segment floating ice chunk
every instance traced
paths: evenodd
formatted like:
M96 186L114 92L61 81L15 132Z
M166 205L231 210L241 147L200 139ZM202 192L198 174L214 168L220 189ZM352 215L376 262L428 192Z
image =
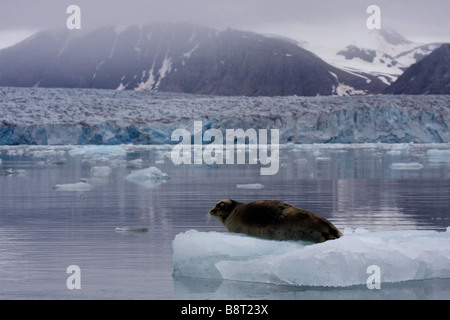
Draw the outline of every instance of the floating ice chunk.
M259 183L255 183L253 184L237 184L236 186L237 188L250 189L260 189L264 188L264 185Z
M422 164L414 162L410 162L412 163L393 163L388 167L393 170L419 170L423 168L424 167Z
M133 160L127 161L127 165L131 167L140 168L141 168L143 164L143 160L141 159L137 159Z
M21 176L25 175L26 171L24 170L19 170L21 169L15 170L11 168L7 168L9 169L0 170L0 176L10 176L17 175Z
M299 164L307 164L308 162L308 160L304 158L300 158L296 159L293 161Z
M393 144L391 150L396 151L409 151L410 149L410 144L406 143L395 143L397 144Z
M13 170L12 168L8 168L10 169L0 170L0 176L5 176L12 175L14 171Z
M21 148L19 149L13 149L7 150L6 154L9 156L22 156L25 152L25 150Z
M53 148L49 147L49 149L45 150L35 150L31 151L32 156L35 158L45 158L57 156L62 156L66 153L65 152L64 150L57 150Z
M288 241L274 241L254 238L238 234L227 233L188 231L177 235L173 242L173 276L210 278L301 286L347 286L365 284L368 279L367 266L376 265L380 268L382 282L392 282L438 278L450 278L450 228L445 232L408 230L410 231L359 232L346 231L342 238L317 244Z
M410 147L409 144L393 144L391 150L386 151L386 154L395 156L396 155L400 155L402 154L410 151Z
M429 162L450 162L450 150L445 150L431 149L426 152L426 156L427 156Z
M109 158L111 159L107 159L106 163L107 163L109 167L113 168L124 167L126 166L126 160L122 159L113 159Z
M112 170L110 167L106 166L94 166L96 167L92 167L90 171L93 176L96 177L107 177L111 174Z
M329 161L332 159L329 157L316 157L315 160L318 161Z
M155 167L151 167L144 169L135 171L125 177L128 181L133 182L145 187L154 187L159 185L169 179L169 175L163 172L159 169Z
M109 157L115 157L122 156L126 155L126 150L119 146L114 146L100 145L98 146L85 146L76 148L69 151L68 150L68 154L73 157L79 156L80 157L88 158Z
M94 188L91 184L84 182L77 182L79 183L67 184L61 184L53 186L53 189L60 191L66 191L85 192L90 191Z
M89 178L81 178L80 181L88 184L94 187L97 186L101 186L106 185L110 182L109 181L107 178L103 177L93 177Z
M118 232L147 232L148 230L148 228L143 226L127 226L125 227L119 227L115 228L115 231Z

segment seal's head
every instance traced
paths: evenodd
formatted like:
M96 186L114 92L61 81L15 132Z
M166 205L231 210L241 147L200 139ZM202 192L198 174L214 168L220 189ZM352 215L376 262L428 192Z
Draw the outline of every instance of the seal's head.
M209 220L211 216L215 217L221 221L223 224L229 215L235 208L239 203L239 202L229 199L225 199L227 200L222 200L217 203L209 212L207 215Z

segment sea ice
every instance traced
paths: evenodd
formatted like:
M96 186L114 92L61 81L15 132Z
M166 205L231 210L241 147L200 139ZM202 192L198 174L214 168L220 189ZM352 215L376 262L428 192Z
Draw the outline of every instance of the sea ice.
M133 167L136 168L141 168L143 164L143 160L141 159L137 159L133 160L127 161L127 166Z
M126 150L120 146L97 145L99 146L88 146L78 147L68 151L68 154L73 157L79 156L85 158L95 158L112 157L112 158L126 155Z
M14 173L13 169L11 168L8 169L0 170L0 176L6 176L13 175Z
M90 191L94 188L91 184L84 182L77 182L79 183L65 184L60 184L53 186L53 189L60 191L66 191L85 192Z
M106 166L93 166L90 171L93 176L96 177L107 177L111 174L112 170L110 167Z
M150 167L145 169L135 171L125 177L128 181L136 183L142 186L151 188L159 185L169 179L169 175L163 172L159 169L155 167Z
M90 169L91 176L87 178L80 178L80 182L71 184L67 184L57 185L52 188L63 191L91 191L94 187L101 186L105 185L109 183L109 179L108 178L112 171L111 167L105 166L95 166Z
M42 150L43 149L37 150L32 150L31 153L34 158L47 158L57 156L64 156L65 152L64 150L57 150L51 147L48 147L48 149Z
M137 233L142 232L147 232L148 230L148 228L143 226L126 226L124 227L116 227L115 230L117 232L133 232Z
M368 267L374 265L379 266L381 283L438 278L450 278L450 233L448 227L446 232L407 230L407 231L357 232L346 229L345 235L339 239L316 244L299 241L276 241L260 239L238 234L214 232L200 232L193 230L178 234L173 241L173 273L175 277L195 277L300 286L347 286L365 284L371 274L367 273Z
M429 162L437 163L440 162L450 162L450 150L443 150L435 149L431 149L426 152L426 156L427 156Z
M237 184L236 186L237 188L250 189L260 189L264 188L264 185L259 183L254 183L252 184Z
M388 167L393 170L419 170L423 168L423 165L419 163L413 162L409 163L393 163Z
M10 176L17 175L21 176L25 175L26 170L20 170L22 169L15 170L11 168L7 168L9 169L0 169L0 176Z

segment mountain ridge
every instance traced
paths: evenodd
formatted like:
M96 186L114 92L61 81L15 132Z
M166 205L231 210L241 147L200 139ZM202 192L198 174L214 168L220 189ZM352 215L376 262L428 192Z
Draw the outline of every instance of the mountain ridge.
M384 93L391 94L450 94L450 43L444 44L416 63L409 68L390 86L384 90Z
M411 66L418 62L443 44L437 43L421 44L415 43L390 30L377 30L369 32L369 36L361 43L355 42L327 57L306 44L284 37L230 29L220 30L186 23L156 23L144 25L110 26L87 32L80 32L45 30L37 33L13 46L0 51L0 86L34 87L88 88L143 91L142 90L225 96L274 96L297 95L301 96L332 95L360 95L390 92L388 88Z
M205 27L182 24L154 24L122 28L106 27L78 36L70 36L70 32L41 32L12 47L0 51L0 86L97 88L110 89L147 90L201 94L254 96L299 95L307 96L360 94L381 92L387 85L373 77L352 74L330 65L314 54L289 41L248 32L229 29L221 31Z

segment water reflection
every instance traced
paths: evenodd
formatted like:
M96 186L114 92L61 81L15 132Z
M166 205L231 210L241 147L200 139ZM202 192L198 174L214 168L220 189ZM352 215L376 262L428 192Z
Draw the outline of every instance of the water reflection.
M382 284L381 290L368 290L367 286L363 285L339 288L309 287L300 287L284 286L250 282L226 281L206 279L179 278L174 280L174 287L175 299L208 299L217 300L230 299L237 300L244 299L249 300L254 299L307 300L319 300L352 299L360 300L365 299L389 299L393 300L404 299L448 299L448 289L450 285L450 279L436 279L421 281L410 281L404 282L400 287L398 284L386 283Z

